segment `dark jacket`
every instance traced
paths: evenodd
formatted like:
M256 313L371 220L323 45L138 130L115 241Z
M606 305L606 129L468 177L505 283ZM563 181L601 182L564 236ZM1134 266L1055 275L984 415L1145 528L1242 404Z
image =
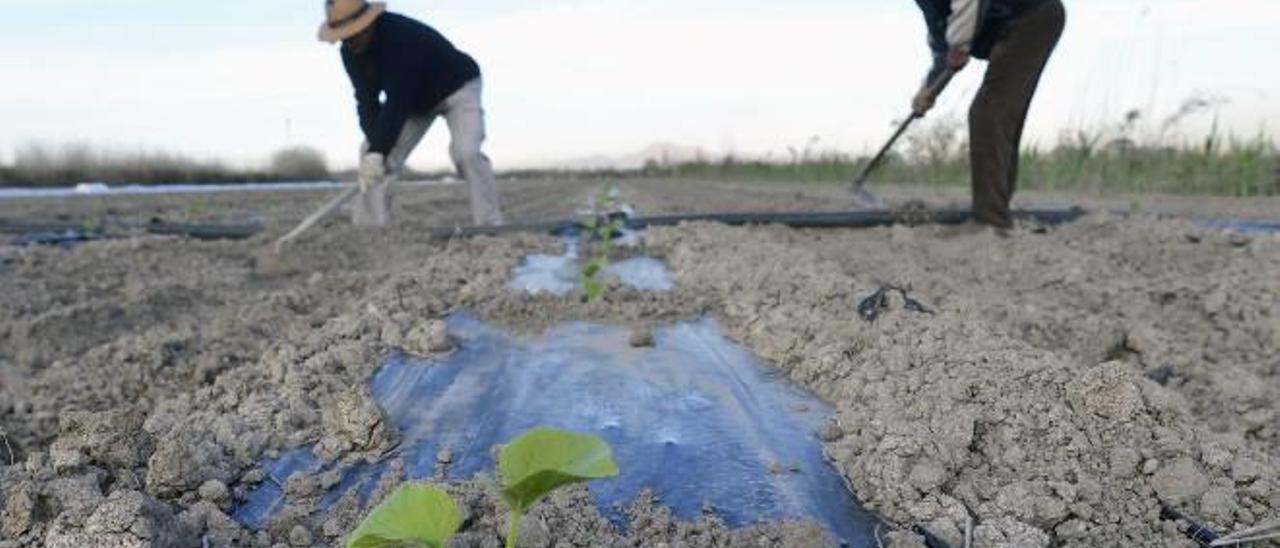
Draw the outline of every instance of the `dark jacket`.
M976 28L973 33L971 53L976 58L987 59L993 46L1002 38L1010 23L1035 8L1050 0L973 0L977 5ZM929 82L945 69L947 54L951 46L948 41L948 29L953 7L953 0L915 0L923 12L928 29L930 48L933 52L934 64L928 78Z
M470 81L480 76L479 66L470 56L458 50L437 31L424 24L399 14L383 13L374 24L372 41L367 50L357 56L344 46L341 50L343 62L354 87L360 124L370 146L369 151L387 154L395 144L409 115L429 114L443 101Z

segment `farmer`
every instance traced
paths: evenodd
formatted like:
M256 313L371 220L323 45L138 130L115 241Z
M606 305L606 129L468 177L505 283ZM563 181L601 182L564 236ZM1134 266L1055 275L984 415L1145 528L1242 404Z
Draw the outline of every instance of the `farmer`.
M364 134L359 172L360 194L352 217L355 224L383 226L390 222L386 184L402 173L406 160L437 117L444 117L451 132L450 157L469 186L473 217L477 225L503 225L492 165L481 149L485 134L481 76L478 64L431 27L407 17L386 11L386 3L359 0L326 0L327 19L318 32L320 40L329 43L342 42L341 57L355 90L359 122Z
M1005 229L1012 227L1010 205L1017 183L1020 142L1026 118L1041 75L1064 29L1066 12L1060 0L915 0L925 15L934 62L923 86L913 100L913 110L921 116L934 106L936 98L930 84L947 70L959 72L975 57L989 61L984 80L972 104L969 115L971 164L974 215L978 223Z

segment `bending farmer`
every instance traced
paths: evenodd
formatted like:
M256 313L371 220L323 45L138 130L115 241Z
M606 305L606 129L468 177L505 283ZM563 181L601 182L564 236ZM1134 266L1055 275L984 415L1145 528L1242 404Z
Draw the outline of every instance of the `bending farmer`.
M503 223L492 165L481 149L485 134L481 79L478 64L431 27L399 14L387 12L385 3L362 0L326 0L327 21L321 27L318 38L329 43L342 42L341 57L355 90L359 122L367 141L362 146L359 178L361 189L352 219L356 224L381 226L390 223L386 184L402 173L406 160L438 116L445 118L451 133L450 155L454 164L469 186L474 220L479 225L498 225Z
M923 87L912 102L915 112L922 115L933 107L935 99L929 85L946 71L961 71L972 57L989 60L983 83L973 102L969 117L974 217L980 223L1005 228L1011 227L1010 204L1016 188L1021 138L1028 111L1043 71L1064 29L1066 12L1060 0L915 0L923 11L929 30L929 43L934 55L934 63Z

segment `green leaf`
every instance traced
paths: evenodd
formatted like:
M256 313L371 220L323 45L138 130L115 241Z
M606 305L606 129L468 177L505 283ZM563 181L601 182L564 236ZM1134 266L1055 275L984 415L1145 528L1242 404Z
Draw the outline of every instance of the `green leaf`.
M452 499L440 489L424 484L405 484L369 514L350 538L347 548L443 548L446 541L456 533L461 523L459 511Z
M575 483L616 476L618 471L610 446L598 437L538 427L524 434L503 447L499 459L499 465L503 478L503 496L515 512L522 513L557 488Z
M583 290L586 296L589 301L595 301L603 297L606 286L601 280L593 277L584 277L582 281Z
M607 260L601 257L597 257L587 262L587 263L583 268L583 275L589 278L594 278L608 266Z
M596 301L604 295L606 288L606 284L599 274L608 266L608 261L602 257L598 257L588 262L584 265L581 277L581 282L582 288L589 301Z

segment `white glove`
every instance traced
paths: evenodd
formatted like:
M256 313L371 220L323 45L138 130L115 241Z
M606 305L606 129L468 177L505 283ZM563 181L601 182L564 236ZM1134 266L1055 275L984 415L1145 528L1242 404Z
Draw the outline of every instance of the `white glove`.
M358 181L362 192L367 192L374 187L383 183L386 176L386 168L384 155L379 153L368 153L363 156L359 170Z

